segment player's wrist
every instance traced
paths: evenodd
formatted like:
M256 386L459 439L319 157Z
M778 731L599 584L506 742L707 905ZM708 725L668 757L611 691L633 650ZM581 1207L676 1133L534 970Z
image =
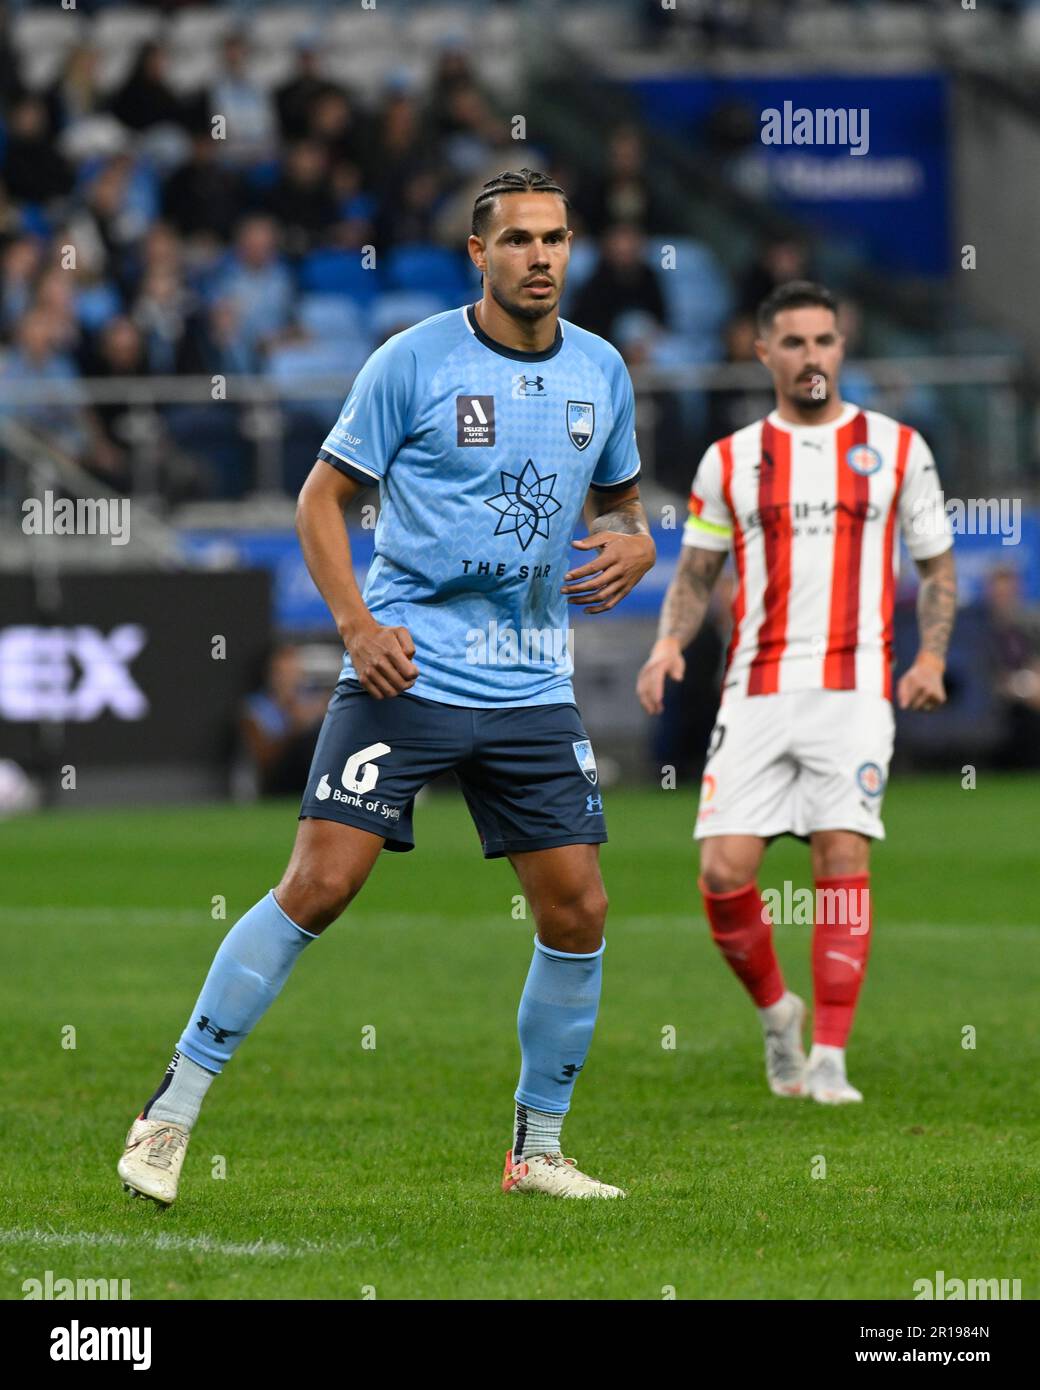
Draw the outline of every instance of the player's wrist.
M941 673L945 672L946 666L946 660L944 656L931 650L923 649L918 652L915 661L915 665L926 667Z
M351 616L338 623L338 629L342 640L348 651L361 637L370 636L379 630L379 624L366 609L363 613Z
M670 659L677 655L681 655L682 648L678 638L671 635L665 635L658 638L651 651L650 660Z

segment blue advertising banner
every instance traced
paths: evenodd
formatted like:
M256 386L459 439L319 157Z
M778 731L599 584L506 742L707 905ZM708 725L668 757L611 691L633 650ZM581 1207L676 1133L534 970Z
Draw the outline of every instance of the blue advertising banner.
M949 270L950 241L947 82L943 75L793 75L778 77L649 77L629 83L650 123L689 138L694 146L707 150L711 123L722 111L743 105L752 139L740 149L719 157L726 175L752 197L780 205L812 224L848 237L870 261L899 273L941 276Z
M296 535L291 531L229 531L183 532L180 538L184 559L194 567L220 569L248 568L269 570L273 580L272 615L275 626L285 633L333 631L332 619L306 568ZM987 574L996 567L1011 567L1021 574L1024 600L1040 604L1040 512L1022 510L1014 535L959 534L957 512L950 515L954 526L961 603L977 602L983 596ZM579 606L570 608L572 622L599 622L616 616L656 618L678 559L685 511L677 506L673 526L654 525L653 532L658 554L655 567L619 607L606 614L588 616ZM374 531L351 528L350 539L355 572L362 586L373 554ZM912 560L903 550L900 589L902 596L914 591L916 575ZM581 553L574 551L575 563L582 560Z

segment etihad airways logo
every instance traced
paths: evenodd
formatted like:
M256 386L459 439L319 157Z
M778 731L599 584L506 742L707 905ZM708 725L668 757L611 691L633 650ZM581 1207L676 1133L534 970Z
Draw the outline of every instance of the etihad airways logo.
M742 522L745 531L762 528L767 529L777 526L785 517L792 523L806 521L848 518L860 522L872 521L880 518L881 510L877 505L865 500L858 500L854 503L826 500L817 502L775 502L755 509L746 514Z

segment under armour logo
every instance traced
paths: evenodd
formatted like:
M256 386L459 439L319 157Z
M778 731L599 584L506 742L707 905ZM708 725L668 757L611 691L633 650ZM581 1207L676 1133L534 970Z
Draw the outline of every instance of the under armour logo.
M201 1016L196 1025L200 1031L211 1033L215 1042L220 1044L226 1041L229 1036L237 1035L235 1031L213 1026L207 1016Z
M544 394L544 381L543 376L529 377L524 374L518 374L513 380L511 393L513 398L518 398Z
M561 1069L563 1074L563 1079L559 1078L554 1078L558 1084L567 1084L568 1081L572 1081L576 1075L582 1069L583 1064L571 1064L564 1065Z

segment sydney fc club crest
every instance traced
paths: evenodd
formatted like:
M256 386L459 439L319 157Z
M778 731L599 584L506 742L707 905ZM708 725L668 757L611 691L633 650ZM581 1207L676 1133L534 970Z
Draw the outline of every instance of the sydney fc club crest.
M581 451L587 447L593 438L595 425L594 404L587 402L567 401L567 426L570 439L576 448Z
M846 453L846 462L853 471L862 476L868 476L878 471L882 465L882 458L877 449L865 444L851 446Z
M572 744L579 767L589 782L595 785L598 780L598 771L595 757L590 740L581 740Z

